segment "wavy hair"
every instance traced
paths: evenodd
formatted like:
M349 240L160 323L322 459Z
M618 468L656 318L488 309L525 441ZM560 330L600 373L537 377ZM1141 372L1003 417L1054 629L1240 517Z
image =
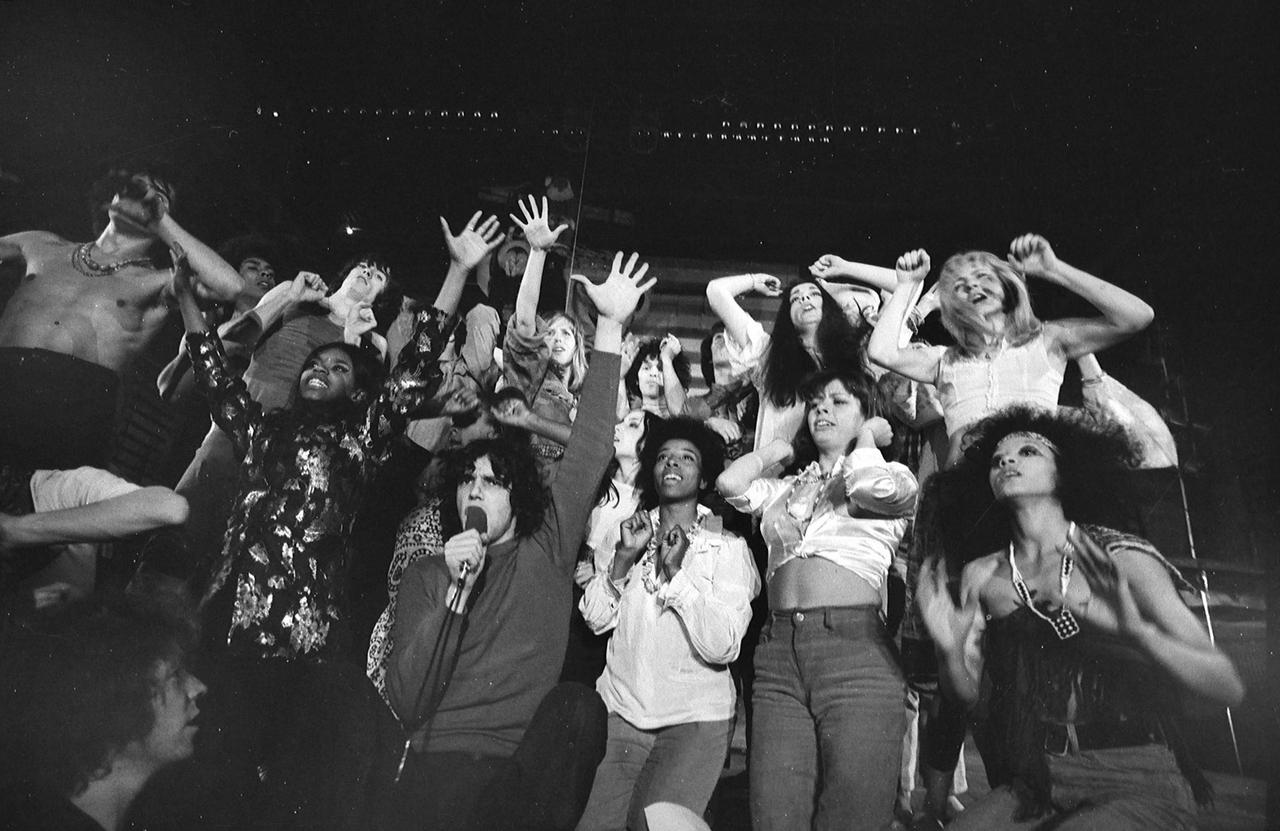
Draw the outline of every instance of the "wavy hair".
M650 337L641 341L636 355L624 376L625 387L630 396L641 398L641 392L638 379L639 373L647 359L652 358L661 362L661 340ZM688 359L683 351L676 355L672 362L677 379L684 389L688 390L691 380L691 367Z
M1043 323L1034 315L1024 277L1005 260L988 252L975 250L958 253L948 258L942 267L939 278L941 315L943 324L962 350L971 355L981 352L988 344L989 339L1000 334L1006 335L1011 346L1021 346L1042 332ZM1002 309L1005 315L1005 328L1003 333L994 332L989 323L966 304L956 303L949 286L969 268L975 266L988 268L994 273L1002 288L1004 295Z
M548 495L541 482L535 458L528 444L505 438L480 439L445 454L445 467L441 493L455 496L463 476L474 470L475 463L482 457L488 457L495 476L510 492L510 500L516 535L521 538L532 534L542 523L548 503ZM441 503L449 508L441 510L457 527L461 527L461 518L457 516L455 498L445 498Z
M152 701L157 689L156 670L165 661L180 667L196 644L197 630L191 621L159 603L136 596L99 595L50 610L6 631L0 647L0 676L6 680L0 691L0 721L4 721L3 734L13 742L6 747L7 765L16 767L13 774L33 779L67 797L82 793L89 783L110 774L113 756L131 743L147 736L156 724Z
M762 381L765 397L777 407L787 407L797 402L801 385L809 375L823 369L853 370L864 371L866 367L864 340L857 329L848 321L839 305L815 277L803 277L785 287L772 330L769 350L763 361ZM791 317L790 293L796 287L807 282L818 287L823 302L822 316L817 328L816 345L824 360L821 366L805 351Z
M335 273L330 293L338 290L350 272L360 264L366 264L381 270L388 276L383 289L371 303L377 322L377 331L384 334L400 312L404 295L403 288L396 279L388 259L377 251L366 251L351 257L342 263Z
M950 574L957 578L966 563L1007 546L1011 537L1010 513L994 496L989 483L990 463L999 441L1014 432L1040 433L1056 445L1057 495L1067 516L1078 523L1119 527L1125 524L1126 507L1132 502L1125 474L1139 467L1142 449L1133 435L1117 422L1097 422L1081 410L1060 410L1055 412L1015 405L976 423L967 434L961 460L950 469L933 474L924 487L916 528L917 544L932 555L944 552Z

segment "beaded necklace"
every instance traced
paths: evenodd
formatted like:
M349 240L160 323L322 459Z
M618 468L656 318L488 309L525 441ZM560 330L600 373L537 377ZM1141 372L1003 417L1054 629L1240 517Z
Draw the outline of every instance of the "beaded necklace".
M1036 616L1049 623L1059 640L1067 640L1080 632L1080 626L1072 613L1066 606L1067 591L1074 566L1073 558L1063 552L1059 580L1063 606L1054 615L1047 615L1034 605L1030 592L1015 562L1013 541L1009 541L1008 558L1011 571L1011 580L1016 593L1024 605Z
M73 268L84 276L93 277L111 275L127 267L142 266L155 270L156 266L154 260L150 257L145 257L123 260L116 263L102 264L95 260L90 252L95 243L91 241L77 246L71 251L70 260Z
M659 508L649 510L649 517L650 527L654 529L646 548L646 552L641 562L641 573L643 585L647 592L651 594L656 593L660 587L657 575L657 553L659 545ZM702 526L705 514L699 511L695 522L687 529L686 534L689 543L687 551L692 549L696 540L702 531Z
M786 512L799 523L807 523L814 513L817 501L832 476L831 472L823 473L815 461L803 470L792 483L786 502Z

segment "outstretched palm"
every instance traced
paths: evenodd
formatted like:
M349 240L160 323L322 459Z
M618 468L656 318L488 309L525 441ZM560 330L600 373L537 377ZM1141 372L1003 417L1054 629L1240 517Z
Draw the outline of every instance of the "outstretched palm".
M530 194L527 208L523 201L517 202L523 221L514 214L509 215L511 219L522 231L526 240L533 249L546 250L553 246L564 231L569 227L562 222L554 231L549 226L549 211L547 197L543 197L540 211L535 198Z
M572 275L571 279L582 284L587 295L602 317L622 323L635 311L641 297L656 283L656 279L643 280L648 270L648 264L641 264L637 269L638 254L633 253L623 266L623 252L617 252L609 275L605 282L598 285L591 282L583 275Z
M454 236L445 218L440 218L446 244L452 261L469 270L478 265L485 255L501 244L505 235L499 232L497 216L492 216L480 223L482 213L477 211L470 219L460 234Z

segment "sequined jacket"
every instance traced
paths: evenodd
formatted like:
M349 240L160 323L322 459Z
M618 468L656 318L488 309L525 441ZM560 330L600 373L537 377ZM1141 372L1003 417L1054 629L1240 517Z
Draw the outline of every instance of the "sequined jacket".
M391 440L407 423L405 412L430 395L440 382L438 357L446 338L450 317L433 308L418 313L415 329L378 397L365 410L344 418L294 408L267 412L250 396L243 381L228 370L221 344L215 333L187 334L187 343L199 386L207 399L215 422L231 439L241 460L235 501L224 538L221 557L204 598L206 604L235 576L227 643L233 652L265 658L324 660L341 651L334 630L345 619L345 587L349 562L348 539L363 491L389 452Z

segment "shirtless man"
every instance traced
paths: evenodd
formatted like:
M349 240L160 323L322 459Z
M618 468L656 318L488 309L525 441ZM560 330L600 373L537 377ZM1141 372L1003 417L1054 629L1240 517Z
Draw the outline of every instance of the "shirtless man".
M208 299L231 302L243 285L236 271L176 222L169 211L174 198L171 186L158 176L141 172L119 175L108 211L108 224L96 241L72 243L50 232L31 231L0 237L0 261L23 261L27 272L0 317L0 380L7 394L0 398L0 459L34 468L67 468L90 463L104 468L110 459L120 374L157 336L173 306L170 269L156 254L164 248L183 248Z

